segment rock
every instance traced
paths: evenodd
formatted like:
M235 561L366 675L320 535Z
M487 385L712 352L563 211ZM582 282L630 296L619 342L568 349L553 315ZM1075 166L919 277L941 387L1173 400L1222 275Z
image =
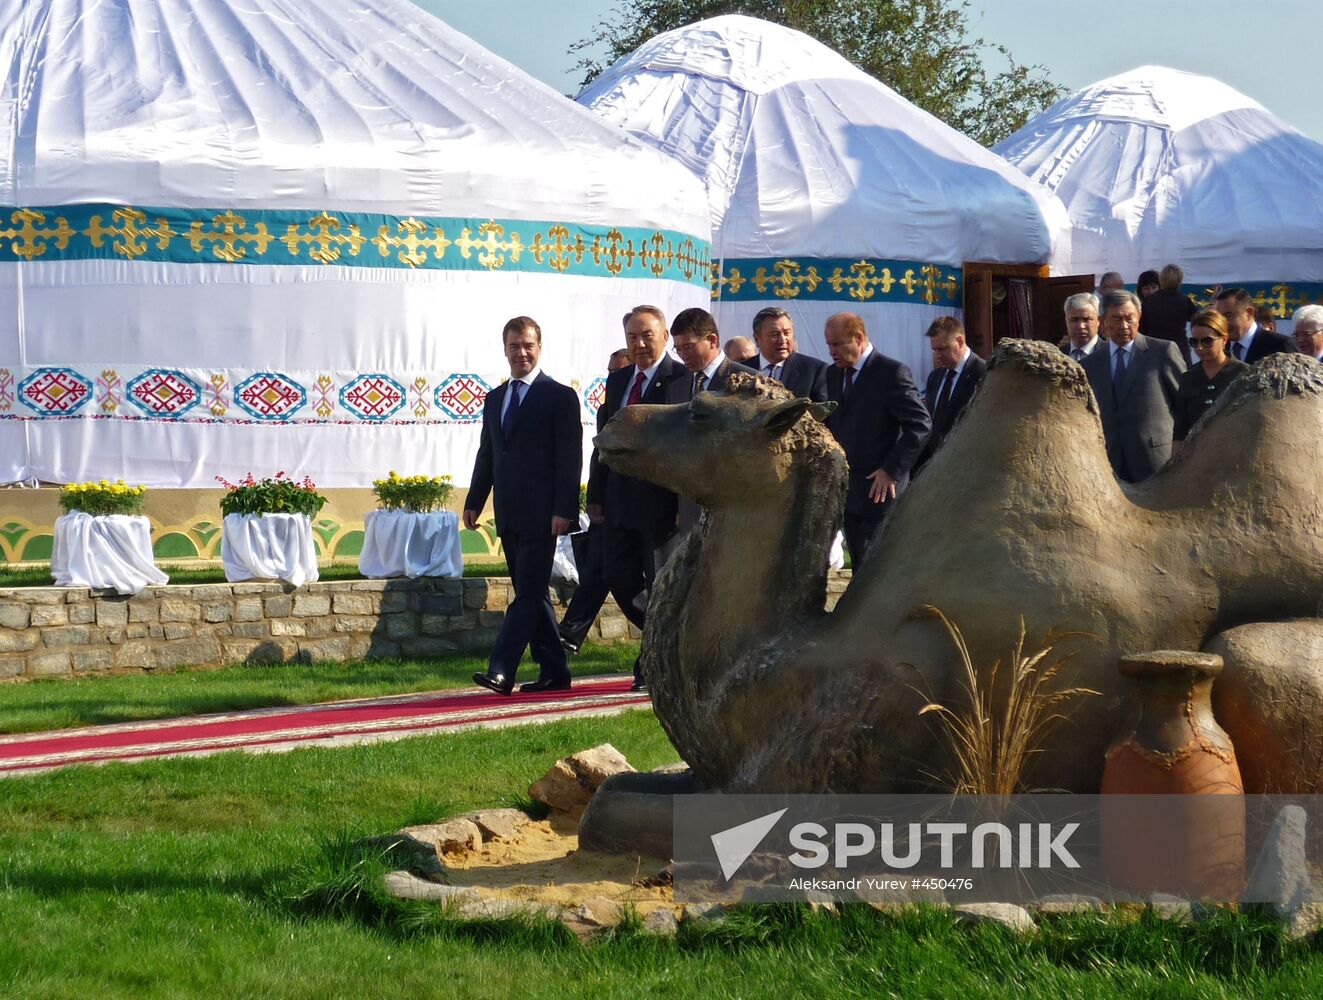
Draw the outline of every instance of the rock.
M514 808L498 808L500 809L480 810L462 814L454 819L468 820L477 826L484 842L495 840L499 841L512 839L520 830L532 822L531 818L521 810Z
M656 909L643 916L642 923L643 930L647 933L663 937L674 937L678 931L679 920L674 912L669 909Z
M1308 893L1312 886L1306 862L1306 813L1299 805L1288 805L1281 810L1270 829L1251 876L1245 897L1248 901L1285 907L1297 898Z
M391 863L409 871L436 880L445 880L447 873L433 845L402 832L394 834L367 838L357 842L356 846L362 849L382 852Z
M1007 903L966 903L954 906L951 913L957 922L973 925L988 923L996 923L1022 934L1036 934L1037 928L1030 914L1022 907Z
M561 914L560 908L547 905L508 899L489 899L479 898L460 902L453 912L453 916L459 919L473 920L559 918Z
M1296 940L1313 936L1323 928L1323 895L1311 888L1308 892L1296 898L1279 913L1279 918L1285 926L1285 936L1289 939Z
M594 929L612 928L619 924L622 918L622 910L618 903L604 897L595 897L568 911L562 916L566 923L574 929L573 925L577 924Z
M653 769L650 773L657 774L683 774L690 773L691 769L689 765L682 761L662 766Z
M472 851L480 848L482 841L482 835L477 825L469 819L455 819L442 823L409 827L400 832L433 847L438 854L465 850Z
M673 799L675 795L699 793L703 790L691 772L687 769L681 772L624 772L607 779L592 796L578 825L581 849L613 854L638 855L668 859L673 855Z
M1192 923L1194 919L1194 908L1191 902L1182 898L1162 893L1154 893L1148 900L1149 908L1158 918L1177 923Z
M611 744L607 743L556 761L545 775L530 786L529 793L532 798L576 818L580 817L596 789L608 778L616 774L634 772L634 768Z
M731 911L731 907L725 904L712 902L706 903L693 903L684 905L682 921L687 923L692 922L716 922L726 919Z
M1085 913L1105 913L1105 905L1101 899L1093 896L1070 894L1051 894L1038 899L1032 908L1039 916L1052 916L1075 915Z
M475 901L479 898L476 889L428 881L406 871L388 872L384 877L385 887L390 894L402 899L443 901L459 903Z

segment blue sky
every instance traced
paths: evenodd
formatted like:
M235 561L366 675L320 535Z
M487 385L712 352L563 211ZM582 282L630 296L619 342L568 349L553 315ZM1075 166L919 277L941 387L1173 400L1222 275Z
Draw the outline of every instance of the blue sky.
M990 41L1006 44L1019 62L1044 64L1054 79L1071 90L1144 64L1157 64L1213 76L1253 98L1304 133L1323 142L1323 59L1323 3L1318 0L1166 0L974 0L970 9L971 27ZM615 5L609 0L414 0L493 51L566 94L577 91L579 76L571 70L576 58L566 53L570 43L586 35Z

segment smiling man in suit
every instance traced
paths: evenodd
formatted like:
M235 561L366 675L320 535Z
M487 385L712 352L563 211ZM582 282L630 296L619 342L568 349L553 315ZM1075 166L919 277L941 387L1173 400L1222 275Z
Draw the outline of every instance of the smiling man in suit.
M574 389L556 382L540 370L541 332L537 322L522 315L507 322L501 334L511 379L488 395L484 404L480 445L463 514L463 526L473 531L490 492L494 494L495 518L515 592L499 632L485 673L474 673L476 684L504 695L511 695L519 662L528 647L539 666L539 680L521 686L526 693L569 689L570 673L548 593L557 537L577 527L579 481L582 463L582 442L578 396Z
M1264 329L1257 324L1255 302L1243 288L1231 288L1218 292L1212 306L1227 320L1229 339L1228 354L1237 359L1252 364L1273 353L1295 353L1295 348L1290 338Z
M845 452L849 471L843 530L854 570L858 571L874 534L899 493L904 490L931 431L931 421L908 366L877 351L870 344L862 317L845 311L829 317L824 330L827 347L835 364L826 371L829 399L839 404L825 423Z
M586 509L592 521L605 524L603 560L606 581L621 611L641 631L646 622L646 601L656 571L664 557L664 548L677 531L678 495L659 486L618 473L601 462L595 449L590 462ZM626 343L632 364L608 376L604 402L598 417L601 428L623 407L632 405L681 403L689 401L693 379L686 367L665 353L669 337L664 314L656 306L640 305L632 310L625 324ZM635 690L645 687L635 663Z
M1118 480L1137 483L1154 474L1170 458L1174 425L1172 414L1181 375L1186 367L1174 342L1138 335L1141 306L1139 298L1127 290L1108 292L1103 298L1102 326L1109 343L1086 358L1082 364L1098 403L1109 461Z
M816 402L825 402L828 398L826 382L827 364L797 351L793 322L787 311L778 307L768 307L758 311L753 320L754 341L758 349L758 356L747 363L760 373L779 380L798 397L807 397Z
M942 443L986 372L988 364L968 348L964 329L959 320L950 315L935 319L926 332L933 354L934 369L928 377L924 399L932 421L932 430L914 471L923 466Z

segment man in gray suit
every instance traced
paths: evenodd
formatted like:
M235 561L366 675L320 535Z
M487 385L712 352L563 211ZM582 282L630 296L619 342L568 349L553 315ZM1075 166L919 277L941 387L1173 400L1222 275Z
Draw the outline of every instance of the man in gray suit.
M1184 363L1174 342L1138 335L1141 306L1139 298L1127 290L1109 291L1102 299L1102 329L1109 342L1105 349L1095 350L1082 363L1099 406L1109 460L1117 479L1135 484L1149 477L1171 457L1173 426L1172 411Z

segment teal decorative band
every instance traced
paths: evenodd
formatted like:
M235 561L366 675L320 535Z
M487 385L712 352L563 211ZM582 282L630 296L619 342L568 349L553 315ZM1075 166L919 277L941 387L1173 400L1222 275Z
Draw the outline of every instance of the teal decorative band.
M713 300L730 301L766 300L770 298L856 302L901 302L960 305L962 300L962 272L960 268L920 262L875 259L815 258L728 258L720 262L720 273L714 277L712 293Z
M593 276L667 279L696 284L708 284L711 268L709 243L679 232L556 222L419 217L321 211L142 208L101 204L34 208L0 208L0 263L40 260L120 259L185 263L338 265L356 267L562 273Z
M1323 284L1312 282L1284 282L1246 281L1242 282L1228 281L1221 286L1226 289L1242 288L1249 294L1256 306L1268 306L1272 308L1274 317L1278 319L1289 319L1294 311L1301 306L1311 304L1323 304ZM1211 286L1184 284L1180 290L1188 296L1201 308L1211 308L1217 289Z

